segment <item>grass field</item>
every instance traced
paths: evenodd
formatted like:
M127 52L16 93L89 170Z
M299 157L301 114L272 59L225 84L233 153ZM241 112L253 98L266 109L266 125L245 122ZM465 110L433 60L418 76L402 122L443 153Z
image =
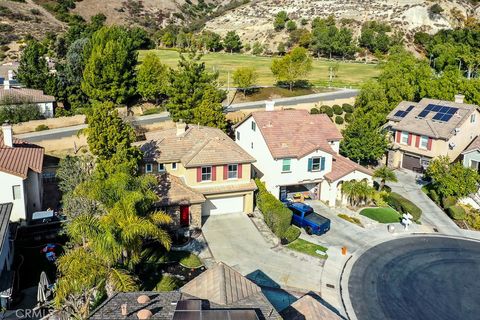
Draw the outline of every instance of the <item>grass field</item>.
M321 255L315 252L318 250L323 252L327 252L327 248L307 241L299 238L287 245L287 247L293 250L301 252L315 257L320 258L326 259L328 257L325 253L325 255Z
M388 207L384 208L371 208L363 209L360 213L360 214L369 218L373 220L375 220L381 223L393 223L400 222L401 218L401 216L397 211L392 208Z
M228 71L231 75L236 68L244 66L249 66L255 68L259 76L257 85L273 85L276 81L270 69L273 58L269 57L263 57L241 54L214 53L210 53L203 56L203 60L206 64L208 69L213 71L218 71L220 83L226 86L227 84ZM367 80L377 77L380 72L378 66L369 64L345 62L339 62L339 67L337 76L332 83L333 86L340 87L348 86L357 87ZM313 69L307 78L314 86L328 86L328 67L334 63L323 60L313 60ZM176 67L179 56L179 52L172 50L149 50L149 51L139 51L139 60L141 61L147 52L153 51L161 58L162 62L171 67ZM234 84L230 83L231 87Z

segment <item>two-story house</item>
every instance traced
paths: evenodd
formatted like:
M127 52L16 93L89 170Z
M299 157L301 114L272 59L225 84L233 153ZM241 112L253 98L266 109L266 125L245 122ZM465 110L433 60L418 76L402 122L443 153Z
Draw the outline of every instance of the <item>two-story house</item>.
M33 212L42 210L43 196L42 170L44 155L44 148L18 139L13 138L11 125L3 123L0 138L0 203L13 203L13 207L11 217L11 221L25 220L30 221Z
M252 113L235 126L236 143L257 160L254 165L254 175L260 178L266 185L267 190L281 200L300 194L316 199L320 199L331 206L344 202L344 198L341 192L341 186L344 181L368 179L371 183L371 172L367 169L344 157L339 154L339 148L342 135L326 114L310 114L305 110L270 110Z
M186 227L201 227L202 216L235 213L242 212L249 213L253 211L253 192L257 188L251 177L251 164L255 160L222 131L215 128L177 123L176 128L146 133L146 141L139 142L140 148L144 153L144 158L140 169L147 174L156 174L159 183L156 190L160 198L159 206L174 217L175 226Z
M476 105L463 103L463 96L457 94L455 102L423 98L419 103L403 101L387 116L388 121L386 128L391 132L392 142L392 147L388 154L388 166L393 167L399 167L415 171L421 172L427 167L430 160L438 156L448 156L453 162L480 133L480 114Z

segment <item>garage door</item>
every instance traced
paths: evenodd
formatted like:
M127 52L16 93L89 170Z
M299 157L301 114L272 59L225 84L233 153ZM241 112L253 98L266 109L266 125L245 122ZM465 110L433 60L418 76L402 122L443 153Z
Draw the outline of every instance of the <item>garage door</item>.
M223 214L243 212L244 206L244 201L243 196L238 196L234 197L226 197L211 199L207 199L205 203L203 204L202 209L202 215L206 216L207 215L218 215Z
M403 155L402 166L403 168L414 171L420 171L422 170L420 162L420 158L418 157L406 154Z

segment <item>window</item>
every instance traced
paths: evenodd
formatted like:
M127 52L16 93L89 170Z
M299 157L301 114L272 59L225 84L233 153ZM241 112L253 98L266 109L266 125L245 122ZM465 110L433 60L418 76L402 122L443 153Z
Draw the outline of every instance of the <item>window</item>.
M165 165L162 163L158 163L158 172L164 172L165 170Z
M283 159L282 166L282 172L290 172L291 170L291 159Z
M147 173L151 173L152 171L152 164L148 163L145 165L145 172Z
M474 160L471 160L470 163L470 168L476 170L476 171L479 170L479 162Z
M428 137L426 136L421 136L420 141L420 145L418 146L422 149L427 149L428 145Z
M237 141L240 140L240 133L238 130L236 133L236 139Z
M228 167L228 176L227 174L228 179L234 179L238 178L238 165L236 164L229 164Z
M308 160L308 171L321 171L325 169L325 158L323 157L313 157L309 159Z
M211 181L212 179L212 167L208 166L210 167L202 167L201 170L201 181Z
M290 209L293 213L295 215L300 216L302 215L300 211L294 208L290 208Z
M399 141L403 144L408 144L408 140L409 134L410 133L402 131L401 136L401 140Z
M316 158L312 158L312 171L319 171L320 169L321 158L319 157L314 157Z
M251 149L253 149L253 141L251 144Z
M13 197L14 200L21 199L21 186L19 185L14 185L13 187L12 185Z
M475 123L476 119L476 114L475 113L470 116L470 121L471 123Z
M172 163L172 170L176 170L177 168L177 163Z
M253 122L252 121L251 126L252 131L256 131L256 124L257 123Z

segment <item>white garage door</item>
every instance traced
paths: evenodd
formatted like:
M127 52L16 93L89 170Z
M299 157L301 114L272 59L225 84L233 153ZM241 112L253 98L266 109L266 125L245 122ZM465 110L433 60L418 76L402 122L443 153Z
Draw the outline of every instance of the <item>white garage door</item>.
M203 204L202 209L202 215L206 216L207 215L215 215L233 213L243 212L243 208L244 203L243 196L238 196L234 197L227 197L211 199L207 199L205 203Z

